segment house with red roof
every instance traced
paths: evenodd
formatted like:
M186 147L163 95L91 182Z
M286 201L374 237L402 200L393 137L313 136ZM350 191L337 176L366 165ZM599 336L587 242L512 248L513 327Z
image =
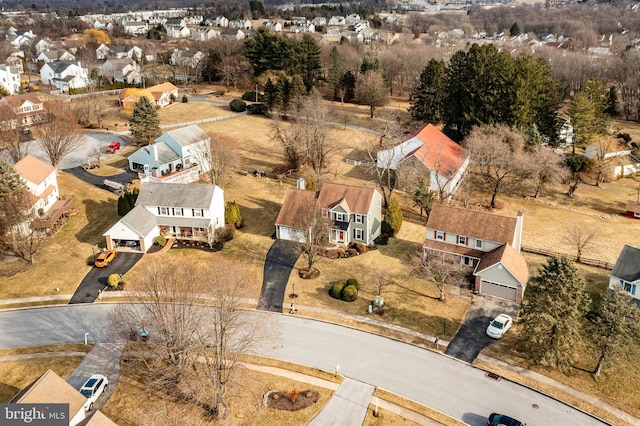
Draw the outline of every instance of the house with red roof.
M520 303L522 299L529 277L529 265L520 252L522 239L523 215L521 211L514 217L495 215L490 213L454 207L436 203L432 209L426 225L426 238L423 245L424 258L435 257L457 262L473 271L475 292Z
M402 182L417 182L422 179L428 186L429 190L437 192L444 198L453 194L459 185L469 164L469 156L467 150L449 138L432 124L427 124L411 134L398 144L378 151L377 156L377 167L398 171Z

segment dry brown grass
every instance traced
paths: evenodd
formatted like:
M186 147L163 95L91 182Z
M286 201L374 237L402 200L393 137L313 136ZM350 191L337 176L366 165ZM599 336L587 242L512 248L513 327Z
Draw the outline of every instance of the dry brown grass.
M19 355L34 354L56 352L88 352L93 348L93 344L86 345L78 343L79 344L63 344L17 348L0 350L0 357L4 356Z
M36 263L28 269L11 276L3 277L0 289L0 298L4 299L58 294L54 289L59 288L59 294L72 294L82 279L92 267L90 263L93 253L91 248L97 244L101 246L105 244L102 234L117 220L116 197L111 193L88 184L64 172L59 172L58 179L61 194L73 194L77 197L76 206L77 211L54 237L46 239L36 257Z
M232 114L233 113L230 109L228 105L221 105L216 103L206 102L194 102L182 103L179 101L166 108L157 109L162 124L172 124L196 121L196 120L215 117Z
M53 358L42 358L17 361L10 361L0 362L0 376L2 379L0 382L0 403L5 403L11 400L17 393L43 374L50 369L54 371L62 378L67 378L81 362L84 357L55 357Z
M333 394L331 390L278 376L271 375L241 368L235 382L229 385L227 392L230 416L217 424L230 425L239 425L258 424L267 426L307 424L323 408ZM207 419L202 408L192 404L178 403L169 396L150 387L144 378L128 363L124 363L120 382L114 394L103 408L103 412L119 425L127 425L144 423L149 424L155 420L164 425L173 421L173 424L205 424ZM316 404L301 410L293 412L280 411L268 408L262 405L263 394L272 389L289 392L294 389L301 391L311 388L319 392L320 398Z
M368 409L363 422L363 426L405 425L410 426L414 425L418 425L421 423L417 423L399 415L391 411L379 408L378 411L378 417L374 416L375 406L371 404Z
M373 395L379 397L379 398L409 410L445 425L455 426L464 425L465 423L451 417L438 411L422 405L393 393L377 387ZM388 424L396 424L394 423L385 423ZM369 418L369 412L367 416Z

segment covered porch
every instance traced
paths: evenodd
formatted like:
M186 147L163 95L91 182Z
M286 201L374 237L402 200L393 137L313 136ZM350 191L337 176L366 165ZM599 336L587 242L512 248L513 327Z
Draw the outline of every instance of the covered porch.
M187 224L189 223L170 225L159 225L160 234L166 237L173 237L178 241L183 240L207 242L213 237L213 231L212 227L208 222L208 220L198 220L206 223Z

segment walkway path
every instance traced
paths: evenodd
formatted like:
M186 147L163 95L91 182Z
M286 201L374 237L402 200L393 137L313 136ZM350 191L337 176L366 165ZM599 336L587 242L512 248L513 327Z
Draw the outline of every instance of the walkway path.
M373 386L354 380L345 377L342 383L324 408L308 425L313 426L356 425L363 424L373 392L376 389Z

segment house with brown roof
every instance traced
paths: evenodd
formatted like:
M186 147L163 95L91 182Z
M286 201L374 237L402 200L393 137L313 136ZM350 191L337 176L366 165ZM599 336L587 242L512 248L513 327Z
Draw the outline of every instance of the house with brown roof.
M178 96L178 88L170 82L166 82L147 88L147 89L154 97L157 106L160 108L166 107L176 100Z
M443 205L435 204L431 212L427 224L426 237L423 247L424 257L448 255L463 265L473 269L475 280L475 289L477 293L498 297L520 303L526 287L529 275L529 266L520 252L522 237L523 215L520 210L515 218Z
M83 408L86 398L52 370L47 371L15 396L9 403L22 404L69 404L69 426L81 425L103 425L105 426L114 425L116 424L97 410L91 418L87 418L87 414ZM91 419L97 416L95 423Z
M640 219L640 201L635 201L629 200L626 204L626 217L634 218L636 219Z
M376 161L377 167L392 170L397 170L405 182L415 183L422 179L428 186L429 190L434 191L445 197L454 193L461 181L469 163L469 156L467 150L452 140L431 124L427 124L408 136L401 142L391 147L378 151Z
M298 242L305 241L308 234L309 229L300 229L302 216L310 209L320 209L322 215L330 224L328 239L330 244L346 245L350 243L372 244L381 233L381 196L377 189L329 183L325 183L319 192L306 190L302 184L296 189L289 189L286 194L275 224L276 232L276 238Z
M13 128L32 125L43 122L46 117L43 101L34 93L28 93L14 96L7 96L0 99L0 108L7 109L7 114L3 113L0 117L2 124Z

